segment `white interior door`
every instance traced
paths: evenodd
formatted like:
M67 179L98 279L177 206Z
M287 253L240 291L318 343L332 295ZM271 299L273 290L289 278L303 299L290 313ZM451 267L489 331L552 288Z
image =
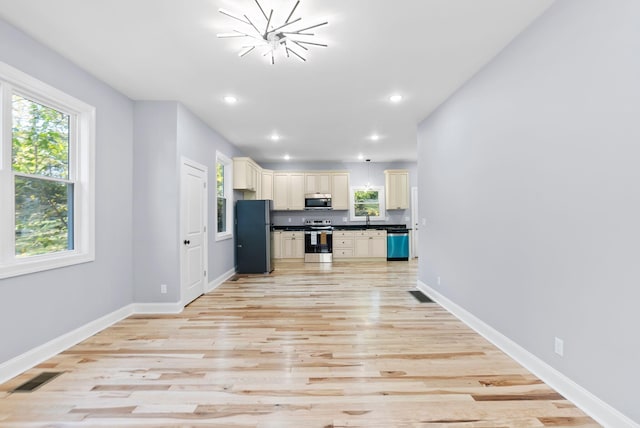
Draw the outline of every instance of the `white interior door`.
M411 251L412 257L416 258L418 257L419 227L419 220L418 197L418 187L411 187L411 208L412 230Z
M181 168L181 218L180 222L181 236L180 249L181 263L181 302L185 306L204 293L204 287L207 280L206 270L207 252L206 224L207 220L207 167L184 159Z

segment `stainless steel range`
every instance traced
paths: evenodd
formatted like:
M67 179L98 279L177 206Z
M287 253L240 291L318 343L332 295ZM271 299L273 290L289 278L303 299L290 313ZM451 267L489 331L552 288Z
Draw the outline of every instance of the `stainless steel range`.
M332 262L332 240L333 229L331 224L331 220L326 219L322 220L305 220L305 262L319 262L321 263Z

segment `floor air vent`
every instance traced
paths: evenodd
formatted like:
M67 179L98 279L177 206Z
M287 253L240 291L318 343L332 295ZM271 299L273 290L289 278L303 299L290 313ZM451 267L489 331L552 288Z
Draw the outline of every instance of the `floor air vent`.
M43 372L30 380L22 384L10 392L31 392L36 390L45 384L62 374L64 372Z
M408 292L414 296L420 303L433 303L433 300L419 290L413 290Z

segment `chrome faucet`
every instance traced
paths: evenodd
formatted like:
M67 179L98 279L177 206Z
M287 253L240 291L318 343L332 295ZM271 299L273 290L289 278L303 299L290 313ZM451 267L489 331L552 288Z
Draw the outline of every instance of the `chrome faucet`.
M366 216L366 225L369 226L370 224L370 216L368 213Z

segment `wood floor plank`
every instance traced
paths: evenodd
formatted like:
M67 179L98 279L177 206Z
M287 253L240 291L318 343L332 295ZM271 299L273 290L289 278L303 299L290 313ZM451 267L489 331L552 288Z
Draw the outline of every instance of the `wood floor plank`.
M339 427L457 427L461 428L534 427L595 427L599 424L435 303L420 303L407 291L415 289L417 262L338 262L330 264L279 263L271 275L241 275L191 303L182 313L174 315L133 315L0 386L0 427L65 426L199 426L236 428ZM12 388L45 371L65 372L33 393L11 394Z

